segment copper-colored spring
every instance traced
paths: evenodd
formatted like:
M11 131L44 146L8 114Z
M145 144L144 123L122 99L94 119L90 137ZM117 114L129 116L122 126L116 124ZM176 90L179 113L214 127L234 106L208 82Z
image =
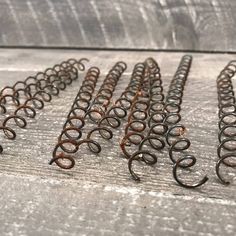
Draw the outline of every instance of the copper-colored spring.
M86 116L88 110L91 105L91 102L100 72L99 68L95 67L88 68L88 70L80 88L74 100L65 122L63 126L63 129L60 135L59 135L57 144L54 149L52 158L49 164L53 164L54 162L60 167L64 169L68 169L73 168L75 163L74 158L69 153L75 153L70 150L78 151L80 145L84 143L89 143L84 140L80 141L82 134L82 130L85 124L85 120ZM98 143L94 142L95 146ZM99 150L99 143L98 148Z
M216 165L216 173L221 183L226 184L226 185L231 183L224 178L220 172L220 167L222 163L229 167L236 167L236 163L230 159L235 159L236 155L236 146L235 148L236 140L236 100L232 80L236 72L236 61L230 61L220 73L217 79L218 104L219 114L218 112L219 120L218 126L219 128L218 138L219 140L219 145L217 149L217 154L219 159Z
M42 72L37 73L35 76L31 76L27 78L23 81L17 81L12 87L8 86L4 87L0 92L0 106L3 114L10 114L6 116L0 128L8 139L15 139L16 135L14 129L10 128L9 123L12 119L18 127L22 128L26 127L27 123L26 119L24 117L34 118L36 115L36 109L41 109L44 107L44 103L51 101L53 95L58 95L60 90L64 90L68 84L71 84L73 80L78 79L78 70L82 71L85 69L83 61L88 59L83 58L78 61L74 59L70 59L54 66L53 68L49 68ZM4 151L3 150L2 146L0 146L0 152Z

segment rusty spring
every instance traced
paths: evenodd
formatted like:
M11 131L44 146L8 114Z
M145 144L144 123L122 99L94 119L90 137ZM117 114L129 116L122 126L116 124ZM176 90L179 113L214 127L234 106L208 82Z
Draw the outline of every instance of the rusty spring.
M122 74L127 68L126 63L122 62L117 62L113 68L109 72L98 92L97 96L95 98L91 108L88 112L89 117L92 121L96 123L96 126L89 131L86 138L89 142L87 143L89 148L92 152L97 153L101 151L101 146L99 143L99 150L94 144L94 134L97 133L104 139L108 140L112 139L113 135L111 128L118 128L120 125L120 121L118 115L118 111L117 113L118 108L113 105L112 102L113 93ZM91 118L91 114L95 114L96 118ZM113 115L113 111L115 112Z
M230 61L220 73L217 79L218 107L219 111L218 113L219 121L218 126L219 130L218 137L219 141L219 145L217 149L217 154L219 159L216 165L216 173L221 183L227 185L231 183L223 178L220 172L220 168L221 164L223 164L229 167L236 167L236 163L229 158L236 158L236 145L235 147L236 141L236 101L233 86L232 79L236 72L236 61Z
M114 136L111 128L118 128L121 124L121 120L127 117L127 122L124 128L124 135L119 144L124 155L128 160L128 169L134 180L139 181L140 177L136 174L132 168L133 161L139 161L151 166L157 163L157 153L167 145L169 146L169 156L173 164L173 175L178 184L186 188L195 188L205 184L209 178L205 176L198 182L193 184L185 183L178 177L177 171L180 167L184 169L194 166L198 160L192 154L184 154L191 146L191 141L185 137L186 129L181 123L181 106L185 86L191 66L192 56L186 55L182 58L170 84L166 97L164 96L159 65L153 58L148 58L142 63L137 63L134 67L129 83L120 96L113 104L112 99L113 93L122 74L128 68L124 62L117 62L108 73L93 100L93 96L100 73L98 67L91 67L87 72L79 91L74 100L61 133L58 138L58 142L55 146L50 164L56 163L60 167L64 169L72 169L75 164L75 154L82 144L86 144L92 152L97 153L101 152L101 145L92 137L97 130L101 137L108 140ZM12 140L16 137L15 131L5 124L13 118L17 126L24 128L27 124L24 116L34 118L36 114L36 109L42 109L45 102L49 102L53 95L58 95L59 91L65 89L68 84L78 77L78 70L84 70L83 59L79 60L69 59L69 60L39 73L33 77L28 77L24 82L19 81L12 87L6 87L0 91L0 104L2 113L7 113L9 109L6 104L17 106L12 115L6 117L1 127L5 135ZM235 163L227 160L231 157L236 157L235 148L231 143L236 141L235 137L236 119L236 102L231 79L236 73L236 61L230 61L217 78L219 110L219 145L217 151L219 159L216 165L216 173L223 185L230 183L221 176L219 169L222 163L230 167L236 167ZM95 123L95 127L90 130L82 140L84 126L86 120ZM184 153L183 157L179 157L179 153ZM20 111L24 114L19 115ZM7 100L8 96L11 100Z
M179 123L181 119L181 115L180 115L183 92L191 65L192 57L188 55L182 56L182 58L175 74L171 82L165 99L163 91L160 69L155 59L149 58L144 62L145 68L145 73L142 74L143 78L142 85L132 106L128 118L128 122L125 128L125 135L119 144L124 155L128 160L128 168L130 173L134 180L139 181L140 177L136 174L132 168L133 161L141 161L149 165L154 165L157 161L157 151L161 151L165 146L165 140L169 147L170 145L169 153L170 159L174 164L173 171L173 175L176 181L182 186L188 188L194 188L200 186L205 183L208 179L206 176L197 184L187 184L182 182L177 175L177 169L180 167L184 168L191 167L196 163L196 158L192 155L187 155L177 160L173 157L175 152L181 152L188 149L191 144L190 140L184 137L185 127Z
M165 144L161 136L166 129L160 122L160 117L162 118L161 110L162 110L164 103L163 104L164 97L160 72L160 68L153 58L147 58L144 63L144 70L142 76L142 80L141 85L132 106L128 117L128 121L125 128L125 135L121 141L120 146L123 153L128 160L128 168L133 178L139 182L140 178L133 170L132 167L132 161L140 161L144 162L149 165L154 165L157 161L157 157L155 153L149 150L160 150L164 148Z
M123 73L127 67L124 62L117 62L108 73L98 91L95 97L91 103L93 93L95 89L98 77L100 73L99 69L97 67L93 67L89 69L85 77L81 87L75 99L64 126L60 136L56 145L53 152L53 156L49 164L53 164L54 162L60 167L64 169L70 169L74 167L75 163L75 157L71 155L76 153L79 149L82 144L86 143L91 151L98 153L101 151L101 147L99 143L95 141L91 138L92 133L98 130L100 135L105 138L108 139L112 137L112 132L108 129L101 129L97 127L93 129L88 133L87 138L80 140L82 136L82 129L85 124L85 120L87 119L98 125L101 123L106 114L112 99L113 93L120 78ZM68 135L68 131L74 132L74 136ZM74 112L79 109L79 114ZM81 108L81 100L84 104ZM103 132L108 132L108 136ZM81 93L84 95L81 98ZM79 96L79 100L77 99ZM74 122L72 123L72 119Z
M33 118L36 116L36 110L43 109L45 102L50 102L53 96L59 95L60 90L64 90L66 87L68 85L78 78L78 71L83 71L85 68L83 62L89 60L83 58L79 60L73 59L69 59L58 64L51 68L47 68L44 72L38 72L35 76L31 76L27 77L24 81L18 81L12 86L7 86L3 88L0 92L0 105L2 114L4 114L4 119L0 127L4 134L7 138L12 140L16 138L16 133L12 127L10 127L10 121L14 121L15 125L21 128L25 128L27 125L27 121L24 117ZM0 144L0 153L3 153L3 148Z
M100 120L95 128L90 131L87 136L88 139L91 139L91 135L96 131L99 131L100 135L105 139L111 139L113 136L112 132L109 128L117 128L119 127L121 123L121 119L125 118L127 114L127 109L128 111L131 107L136 96L136 94L140 85L142 81L140 73L141 74L144 67L142 64L139 63L135 65L135 66L128 85L122 93L121 95L115 102L107 111L104 115Z

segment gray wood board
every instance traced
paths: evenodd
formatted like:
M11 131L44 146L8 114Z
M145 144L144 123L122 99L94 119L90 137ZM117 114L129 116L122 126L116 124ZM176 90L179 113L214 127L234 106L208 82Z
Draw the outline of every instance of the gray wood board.
M59 169L56 165L49 166L48 162L68 111L81 83L82 77L50 102L46 104L44 109L38 113L35 119L28 120L27 128L23 129L16 128L17 138L13 141L7 140L2 137L1 142L5 148L0 160L0 184L1 188L0 201L1 214L0 219L0 229L1 235L175 235L235 235L236 209L235 193L236 193L235 170L225 169L225 173L232 182L231 186L224 186L219 183L214 172L217 159L216 152L217 142L217 108L216 77L229 60L235 59L235 55L219 54L194 54L193 63L184 94L182 115L184 124L188 130L188 136L192 141L191 153L196 155L198 162L192 172L184 172L180 175L188 182L197 181L205 173L210 177L209 182L200 188L193 190L184 189L176 184L172 176L172 166L166 150L158 155L158 164L153 167L135 164L135 169L141 177L141 182L137 183L132 180L127 169L127 160L122 157L118 144L123 133L122 128L114 131L114 137L110 142L98 138L102 146L102 152L98 155L91 154L85 146L77 153L76 166L72 169L67 171ZM116 98L127 84L134 64L150 56L154 57L160 65L165 92L183 53L125 52L106 51L40 50L20 50L1 49L0 68L0 86L12 85L14 81L21 80L63 60L73 57L77 58L86 57L90 59L88 66L95 65L101 68L100 85L106 73L117 60L125 60L129 67L122 77L115 92ZM85 130L89 130L93 124L88 124Z
M26 0L0 0L0 46L39 46L72 47L103 48L133 48L156 49L168 49L205 50L236 51L235 42L236 38L235 19L236 2L233 0L211 0L207 1L201 0L114 0L65 0Z

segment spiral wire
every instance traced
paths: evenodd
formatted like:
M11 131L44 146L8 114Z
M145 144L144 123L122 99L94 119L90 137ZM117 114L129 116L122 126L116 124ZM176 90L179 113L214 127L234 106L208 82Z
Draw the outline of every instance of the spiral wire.
M93 140L91 136L95 131L99 131L99 133L103 138L110 139L112 136L112 131L107 128L98 126L94 128L88 133L87 138L81 140L82 134L82 130L85 125L85 121L90 121L98 125L105 115L111 103L112 96L118 82L121 76L127 67L124 62L118 61L112 68L108 73L98 91L95 97L91 103L91 101L97 81L100 72L98 68L92 67L88 72L82 84L82 85L69 113L68 118L63 128L64 128L53 151L53 157L49 164L53 164L54 162L60 167L64 169L70 169L74 167L75 163L75 157L71 155L76 153L79 149L80 145L86 143L91 151L98 153L101 151L101 147L99 143ZM68 135L68 131L73 132L75 136ZM75 114L75 110L80 114L75 116ZM70 122L75 119L75 123ZM77 98L81 98L78 100ZM107 134L109 135L107 138Z
M67 169L73 168L75 162L73 157L67 154L74 153L73 150L77 151L79 149L79 145L83 144L80 139L81 139L83 133L83 129L85 125L86 113L91 104L91 102L96 86L100 73L100 69L96 67L92 67L88 69L88 70L83 80L79 90L74 100L70 110L68 113L67 118L63 126L63 129L58 137L58 141L55 147L53 152L53 156L50 162L50 164L56 163L60 168Z
M92 122L97 123L100 121L105 114L112 101L113 93L120 78L124 71L126 70L127 66L124 62L120 61L119 60L112 68L108 73L94 99L86 115Z
M53 96L59 95L60 90L64 90L66 87L68 85L78 78L78 71L83 71L85 68L83 61L88 61L87 59L83 58L79 60L74 59L70 59L59 64L57 64L51 68L47 68L44 72L40 72L33 76L28 77L23 81L18 81L12 86L7 86L3 88L0 92L0 103L1 111L3 115L4 119L0 127L4 134L7 138L12 140L16 138L16 133L14 129L10 126L10 122L13 120L16 125L21 128L25 128L27 124L27 121L25 117L30 118L34 118L36 115L36 110L43 109L45 102L50 102ZM0 154L3 150L3 148L0 144Z
M218 125L219 131L218 135L219 143L217 150L217 154L219 159L216 165L216 173L219 179L222 183L226 185L230 184L230 182L224 178L220 172L220 168L221 164L223 164L229 167L236 167L236 163L231 160L231 159L236 157L236 102L234 90L232 80L236 72L236 61L230 61L224 68L220 73L216 81L217 85L218 101L218 107L219 111L218 113L219 121Z
M131 107L137 96L137 92L141 83L142 79L141 75L142 71L144 68L143 64L139 63L135 65L135 66L132 73L129 84L128 85L124 90L121 95L115 102L107 111L103 117L101 118L96 127L89 132L87 136L88 139L91 139L92 134L97 131L98 131L101 136L105 139L110 139L114 136L110 128L114 129L119 127L121 123L121 120L124 119L127 115L127 111L131 109ZM91 147L91 151L93 151Z
M184 157L180 157L175 153L181 153L187 151L191 145L191 143L189 139L185 137L186 127L180 124L181 118L180 114L183 94L185 86L191 66L192 58L189 54L182 57L182 58L175 74L170 84L169 89L167 93L165 105L165 116L164 123L168 126L168 130L166 134L166 142L170 147L169 152L169 156L174 165L173 168L173 175L178 184L186 188L195 188L200 186L204 184L208 181L208 177L204 176L199 182L192 184L185 183L178 177L177 172L178 168L180 167L184 169L194 166L197 160L195 156L188 154L184 154Z
M113 94L117 85L117 84L127 67L126 63L119 61L112 68L108 73L102 84L89 109L86 115L95 125L87 134L86 141L87 139L87 144L90 150L95 153L99 153L101 150L101 146L98 142L94 141L94 133L98 133L103 139L108 140L112 139L113 135L111 128L117 128L120 124L120 120L114 116L108 114L112 105ZM105 124L109 124L109 128L107 125Z
M147 58L143 64L144 65L142 77L143 77L140 83L140 87L135 100L132 106L128 117L128 121L125 128L125 135L121 141L120 146L122 151L124 155L128 160L128 168L131 175L134 180L139 181L140 177L136 174L132 168L133 161L141 161L149 165L154 165L157 161L157 156L152 150L158 151L164 148L165 144L161 136L163 133L163 124L162 126L163 118L162 111L164 103L163 104L164 97L160 72L160 69L157 62L152 58Z

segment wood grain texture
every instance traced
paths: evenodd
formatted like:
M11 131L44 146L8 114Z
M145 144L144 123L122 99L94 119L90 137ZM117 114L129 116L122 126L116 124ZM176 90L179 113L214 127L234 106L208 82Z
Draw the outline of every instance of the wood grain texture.
M127 169L127 160L123 159L117 143L122 135L122 129L114 130L114 137L110 142L99 139L102 145L102 152L98 155L91 154L86 147L82 148L77 156L76 165L72 170L64 171L55 166L48 165L55 142L65 120L66 115L79 88L82 78L69 87L50 103L46 104L45 109L39 112L34 120L28 120L28 126L24 129L16 128L17 136L16 141L11 141L1 138L2 143L5 148L0 160L0 207L1 211L0 222L1 235L132 235L235 235L236 207L236 180L235 170L225 169L233 183L229 186L224 186L219 183L214 173L214 169L217 158L216 154L217 140L217 122L216 77L221 69L230 60L234 59L235 55L219 54L194 54L193 63L184 94L182 116L192 143L190 151L198 157L198 163L191 173L183 173L181 177L190 182L197 180L206 172L210 179L208 183L199 189L193 190L184 189L177 185L173 179L171 171L172 167L166 150L158 155L158 161L156 166L134 165L141 178L142 182L136 183L131 179ZM141 61L150 56L154 57L160 64L165 92L183 53L125 52L104 51L30 50L1 50L0 67L0 86L11 85L14 81L22 79L62 60L73 57L87 57L91 60L88 65L100 66L102 75L99 82L100 84L106 73L117 60L125 60L128 64L128 68L118 85L115 95L118 96L127 84L132 68L137 61ZM92 127L88 125L86 130Z
M141 0L116 0L112 1L108 0L32 0L0 0L0 46L36 46L59 47L113 48L150 49L197 50L220 51L235 51L236 29L235 30L236 17L234 13L236 9L236 2L232 0L220 1L222 0L146 0L145 2Z

